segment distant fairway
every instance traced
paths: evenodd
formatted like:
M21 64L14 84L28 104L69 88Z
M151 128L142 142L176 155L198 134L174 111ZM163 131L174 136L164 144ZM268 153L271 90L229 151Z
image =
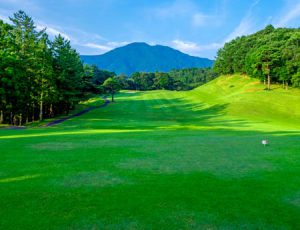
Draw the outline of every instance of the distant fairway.
M153 91L149 92L121 93L117 95L116 102L90 112L52 127L30 128L23 130L0 129L0 229L213 229L300 229L300 90L293 89L286 91L275 85L270 92L263 90L264 86L251 78L233 77L221 77L197 89L185 92ZM86 105L100 105L103 101L99 98L89 101ZM267 138L270 142L270 146L262 147L261 140Z

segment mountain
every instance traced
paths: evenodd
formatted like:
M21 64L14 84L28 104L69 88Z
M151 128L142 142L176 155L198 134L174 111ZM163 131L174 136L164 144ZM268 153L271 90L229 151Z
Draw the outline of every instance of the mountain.
M169 47L160 45L151 46L145 43L132 43L122 47L117 48L106 53L101 55L82 55L81 58L84 63L89 64L95 64L101 69L112 71L118 74L124 73L128 76L137 71L150 72L161 71L165 72L169 71L173 69L178 69L196 67L210 67L213 65L213 61L209 59L191 56Z

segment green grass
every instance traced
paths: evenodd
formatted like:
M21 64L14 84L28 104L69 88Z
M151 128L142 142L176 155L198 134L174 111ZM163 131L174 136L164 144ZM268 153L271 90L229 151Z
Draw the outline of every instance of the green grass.
M92 111L82 116L65 122L54 127L40 128L33 127L25 130L0 130L0 229L213 229L300 229L300 103L300 90L293 89L286 91L275 85L270 93L264 90L264 86L251 79L234 77L222 77L192 91L184 92L157 91L129 93L123 92L116 97L117 102L106 107ZM262 138L269 138L270 146L264 148L261 144ZM103 103L100 98L88 102L94 105Z

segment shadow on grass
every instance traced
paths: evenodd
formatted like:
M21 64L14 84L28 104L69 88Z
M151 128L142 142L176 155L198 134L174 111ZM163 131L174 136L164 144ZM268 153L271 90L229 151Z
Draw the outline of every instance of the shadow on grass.
M36 129L34 130L22 130L16 131L21 135L14 135L17 133L12 130L0 130L0 139L13 138L33 137L44 136L48 136L77 135L84 134L88 135L122 133L134 133L147 132L161 130L193 130L212 131L226 133L232 133L237 132L248 134L257 133L252 126L253 122L241 119L235 119L226 117L226 110L229 104L220 104L209 106L202 102L196 103L192 103L182 97L172 98L163 98L164 94L159 95L155 98L148 99L140 96L148 92L136 92L131 94L123 93L118 94L117 102L109 105L108 107L91 111L78 117L76 117L54 127ZM298 131L269 132L267 130L264 132L259 132L263 135L270 133L277 135L299 134ZM255 125L264 124L267 122L258 122L256 120Z
M98 227L96 221L100 221L99 228L127 228L131 217L135 222L133 228L142 229L151 226L155 229L278 229L299 229L300 205L299 182L299 131L274 131L238 130L239 128L252 126L250 122L239 119L225 119L227 104L222 104L209 107L202 103L190 103L182 98L168 99L163 98L146 100L127 96L118 98L117 102L102 110L95 110L55 127L32 130L7 131L5 138L0 140L0 147L6 150L1 153L2 170L12 173L1 180L6 187L1 192L0 206L7 208L2 214L6 229L14 224L21 228L23 224L40 223L40 230L49 227L49 222L62 223L75 229L90 229ZM125 182L110 186L97 187L101 178L97 171L107 171ZM51 179L37 177L25 186L21 182L31 178L11 176L17 171L20 175L38 175L46 172ZM70 178L81 185L68 188L62 183L50 184L54 179L61 183L63 176L73 174ZM270 146L264 147L260 144L261 136L270 135ZM24 210L24 206L29 210L20 214L15 210ZM33 222L21 222L22 218ZM198 130L193 127L205 127ZM67 212L69 218L64 218ZM21 138L17 142L14 138Z
M224 118L228 104L221 104L208 107L203 103L190 103L181 98L165 99L167 98L151 99L141 99L138 97L134 98L133 95L128 96L123 94L120 94L117 99L117 103L110 105L108 109L101 111L92 112L65 124L65 128L69 125L74 127L76 124L97 129L110 128L128 128L133 127L141 129L152 129L181 127L184 128L188 126L215 127L220 126L229 128L234 127L247 127L250 122L240 119L228 119ZM91 119L97 119L102 118L103 122L95 122Z

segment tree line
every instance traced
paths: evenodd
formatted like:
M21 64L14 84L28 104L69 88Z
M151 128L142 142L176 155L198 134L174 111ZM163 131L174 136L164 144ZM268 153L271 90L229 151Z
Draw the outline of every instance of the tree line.
M148 90L156 90L160 89L171 90L175 90L179 91L192 89L208 82L216 78L219 75L211 68L189 68L177 70L172 70L169 72L135 72L129 77L123 74L116 75L116 73L104 70L100 70L96 65L84 65L85 75L91 79L92 84L88 91L98 93L107 93L111 92L116 93L120 89L135 90L139 90L143 91ZM112 99L113 101L113 94Z
M0 123L8 123L17 125L54 116L58 114L67 113L84 97L85 92L85 88L89 86L89 82L84 75L84 69L78 53L72 48L69 41L59 35L51 42L45 30L38 31L32 19L24 11L19 11L10 18L11 24L6 23L0 20Z
M128 77L124 75L117 76L112 72L101 70L95 65L89 66L83 64L78 53L71 46L70 41L59 35L52 40L49 39L45 29L38 31L32 18L22 11L17 11L10 19L11 23L6 23L0 19L0 123L6 123L14 125L20 125L35 121L53 117L62 114L68 114L75 106L80 101L85 99L91 94L110 93L113 101L114 94L120 89L145 90L165 89L168 90L188 90L205 83L217 77L217 74L210 68L203 69L193 68L178 70L173 70L167 73L159 72L151 73L137 72Z
M210 68L187 68L185 69L176 70L172 70L169 72L137 72L133 73L130 77L126 77L125 75L121 75L117 77L120 84L123 89L140 90L155 90L160 89L181 91L182 90L189 90L206 83L216 78L219 75Z
M267 85L267 89L270 89L271 82L280 83L286 88L290 85L296 87L300 87L300 29L288 28L275 28L271 25L267 25L266 28L251 35L239 37L225 44L223 48L218 51L214 67L215 71L220 74L228 74L239 73L248 75L259 79Z

